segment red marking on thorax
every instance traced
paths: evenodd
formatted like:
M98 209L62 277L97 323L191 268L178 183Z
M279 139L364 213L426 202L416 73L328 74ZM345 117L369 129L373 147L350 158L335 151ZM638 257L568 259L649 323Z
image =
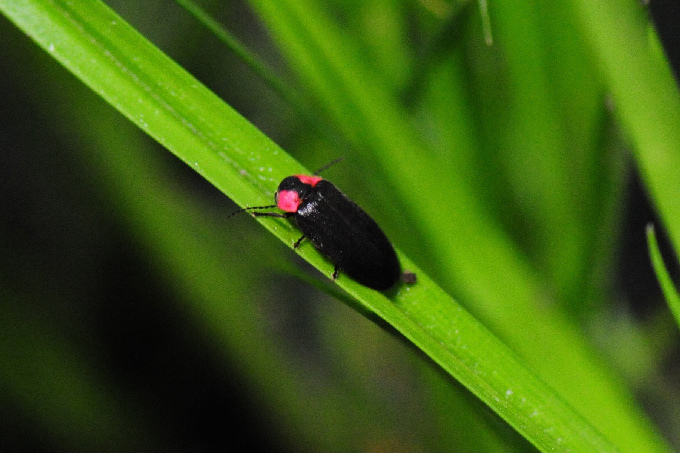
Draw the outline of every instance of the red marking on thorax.
M301 203L301 198L300 200L299 195L296 191L288 190L283 190L278 193L276 199L278 208L286 212L290 212L294 213L297 212L298 208Z
M318 177L320 176L299 175L295 175L299 180L305 184L312 185L310 186L315 187L318 182L324 178Z

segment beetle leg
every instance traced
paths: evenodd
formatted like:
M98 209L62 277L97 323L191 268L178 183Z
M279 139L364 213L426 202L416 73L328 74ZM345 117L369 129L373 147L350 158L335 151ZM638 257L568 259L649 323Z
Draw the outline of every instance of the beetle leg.
M336 266L335 265L334 271L332 275L332 280L335 281L337 279L339 271L339 268Z
M294 249L297 249L305 237L304 233L301 237L296 241L294 245Z

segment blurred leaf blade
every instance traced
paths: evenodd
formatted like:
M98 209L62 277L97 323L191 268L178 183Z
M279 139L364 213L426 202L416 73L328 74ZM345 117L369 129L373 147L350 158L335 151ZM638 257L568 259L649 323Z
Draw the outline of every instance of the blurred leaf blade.
M677 290L664 263L658 244L653 225L649 224L646 233L650 257L655 273L667 303L675 319L678 326L680 326L680 295Z
M664 55L658 37L649 22L644 4L632 1L618 2L609 0L597 3L581 0L572 0L572 5L596 55L602 72L613 97L615 112L625 127L631 141L639 170L657 206L676 252L680 251L680 206L677 202L677 195L680 191L680 131L676 126L680 121L680 94L675 80Z

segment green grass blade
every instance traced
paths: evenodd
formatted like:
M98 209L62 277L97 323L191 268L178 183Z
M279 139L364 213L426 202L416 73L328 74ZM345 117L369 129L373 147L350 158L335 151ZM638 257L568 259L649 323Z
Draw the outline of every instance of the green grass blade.
M680 122L680 94L675 80L663 53L658 37L649 23L648 14L642 3L632 1L620 2L612 0L593 2L586 0L572 0L573 7L596 55L614 102L615 111L632 142L638 168L662 219L676 253L680 252L680 205L677 201L680 190L680 130L677 126Z
M680 295L675 287L668 271L665 266L663 259L660 252L653 225L649 224L646 230L648 247L652 264L663 293L678 326L680 326Z
M119 17L100 2L20 1L0 1L2 12L76 76L137 125L241 205L269 204L277 184L285 176L305 170L254 127L139 35ZM367 289L343 277L336 283L395 328L488 405L541 450L616 451L615 447L540 380L527 370L512 352L492 335L411 262L402 256L404 266L419 273L419 284L401 289L389 297ZM291 247L299 234L286 221L260 218L262 224ZM308 245L300 249L299 254L328 276L333 267Z

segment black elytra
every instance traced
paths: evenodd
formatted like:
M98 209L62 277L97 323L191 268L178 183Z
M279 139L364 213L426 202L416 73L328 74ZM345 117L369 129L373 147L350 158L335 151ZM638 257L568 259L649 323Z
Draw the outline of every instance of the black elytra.
M264 216L284 218L293 217L303 235L293 246L298 247L304 238L308 238L315 248L335 265L333 280L337 279L339 269L359 283L370 288L382 291L392 288L400 279L410 284L415 282L415 274L402 272L400 263L392 245L382 230L370 216L332 184L318 176L294 175L286 178L280 183L275 196L276 205L241 209L234 214L247 210L277 207L285 212L253 212L253 216ZM335 163L335 161L315 173Z

